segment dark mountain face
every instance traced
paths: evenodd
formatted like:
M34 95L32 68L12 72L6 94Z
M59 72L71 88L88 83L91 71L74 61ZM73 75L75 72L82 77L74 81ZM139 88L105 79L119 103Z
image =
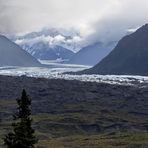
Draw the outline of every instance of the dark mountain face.
M143 26L134 33L130 35L125 36L123 39L121 39L113 51L105 58L98 64L92 68L88 70L84 71L84 73L95 74L108 74L127 75L148 75L148 24L147 24Z
M69 63L73 64L88 65L94 65L101 61L105 56L107 56L114 47L115 46L115 42L109 43L111 44L104 45L103 43L99 42L94 44L83 48L78 52L70 59Z
M41 66L41 65L35 58L25 51L19 47L19 46L12 42L8 39L5 37L0 35L0 66L30 66L32 67Z

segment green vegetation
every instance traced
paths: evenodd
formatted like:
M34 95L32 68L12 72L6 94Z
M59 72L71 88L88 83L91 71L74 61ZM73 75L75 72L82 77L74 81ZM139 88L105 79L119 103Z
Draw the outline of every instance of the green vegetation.
M46 148L104 148L115 148L113 147L122 148L147 148L148 144L148 133L145 132L148 124L148 120L144 116L140 116L136 114L131 114L130 111L132 108L113 110L110 108L104 108L104 106L99 106L99 104L96 100L96 103L84 101L85 102L78 103L76 102L72 104L70 103L66 103L56 108L57 112L53 113L40 113L32 115L33 121L33 126L36 130L36 135L40 141L38 145ZM6 120L1 122L2 126L0 128L0 136L2 139L3 134L7 132L10 128L10 122L7 117ZM127 132L133 128L138 129L139 127L139 132ZM7 105L3 101L3 106Z
M4 144L1 139L5 136L4 135L11 131L12 114L16 112L17 105L15 100L18 96L20 88L25 87L32 99L32 110L33 128L36 132L36 136L39 140L37 147L54 148L119 148L148 148L148 100L148 88L147 84L139 84L132 86L112 85L108 84L94 83L75 81L56 80L38 79L23 77L2 77L0 81L2 85L0 96L0 145Z
M37 142L36 138L34 134L34 131L31 126L32 124L32 119L30 118L31 112L30 106L31 104L31 100L27 95L25 90L23 90L21 99L17 99L18 108L18 112L14 114L13 119L16 122L12 123L13 131L8 133L5 137L4 140L4 145L5 145L9 148L34 148L34 144L38 143Z
M114 135L90 135L92 136L82 135L73 136L58 138L54 138L46 140L41 140L39 145L41 145L46 148L147 148L148 146L148 133L134 132L136 133L118 133Z

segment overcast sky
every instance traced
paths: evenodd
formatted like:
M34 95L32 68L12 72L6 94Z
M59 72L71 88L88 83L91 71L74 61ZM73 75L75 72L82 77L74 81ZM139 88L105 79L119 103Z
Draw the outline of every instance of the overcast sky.
M138 27L148 22L148 0L0 0L0 34L10 34L23 33L40 30L45 27L48 28L57 27L69 29L69 28L73 28L79 31L83 37L87 38L94 41L100 38L103 40L115 40L123 36L128 29L133 29Z

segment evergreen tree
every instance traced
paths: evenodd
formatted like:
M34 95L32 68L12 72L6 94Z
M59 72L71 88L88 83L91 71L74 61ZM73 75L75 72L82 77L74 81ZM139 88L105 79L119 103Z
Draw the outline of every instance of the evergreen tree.
M31 100L27 95L25 90L23 90L21 99L17 99L18 109L17 113L15 113L14 118L15 123L12 123L13 131L14 132L7 133L9 134L5 136L4 140L4 144L9 148L34 148L34 144L37 143L37 140L34 134L34 131L31 126L32 122L32 119L30 118L31 112L30 105L31 107Z

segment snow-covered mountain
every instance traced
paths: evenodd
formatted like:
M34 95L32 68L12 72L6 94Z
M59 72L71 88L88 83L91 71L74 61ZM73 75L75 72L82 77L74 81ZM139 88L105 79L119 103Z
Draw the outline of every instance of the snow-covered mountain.
M69 60L73 55L80 47L76 47L76 40L80 39L79 38L79 33L76 32L72 30L68 31L67 31L60 29L59 30L55 29L43 29L42 31L36 32L32 32L23 36L16 36L11 38L12 40L36 58L44 60L57 60L55 59Z
M53 29L44 29L40 31L36 32L32 32L25 35L19 36L15 36L11 38L12 40L36 58L43 60L55 60L59 59L69 61L70 64L93 65L97 64L100 61L113 49L116 43L116 42L112 41L105 43L103 43L99 41L96 43L87 41L88 39L83 38L80 33L72 29L70 30L61 29L55 28L51 28ZM73 54L76 53L76 55Z
M62 47L63 46L59 46L49 47L50 46L46 43L42 42L38 42L36 43L31 46L27 44L22 45L21 47L31 54L33 56L38 59L43 60L55 60L59 59L64 60L69 60L74 54L73 52L67 49Z
M107 44L103 44L102 42L99 42L94 44L83 48L72 57L68 63L74 64L87 65L94 65L101 61L104 57L108 55L115 46L116 44L116 42L111 42Z
M7 38L4 36L0 35L0 66L29 66L33 67L37 66L41 66L41 64L33 57L28 53L20 48L19 46L12 42Z

